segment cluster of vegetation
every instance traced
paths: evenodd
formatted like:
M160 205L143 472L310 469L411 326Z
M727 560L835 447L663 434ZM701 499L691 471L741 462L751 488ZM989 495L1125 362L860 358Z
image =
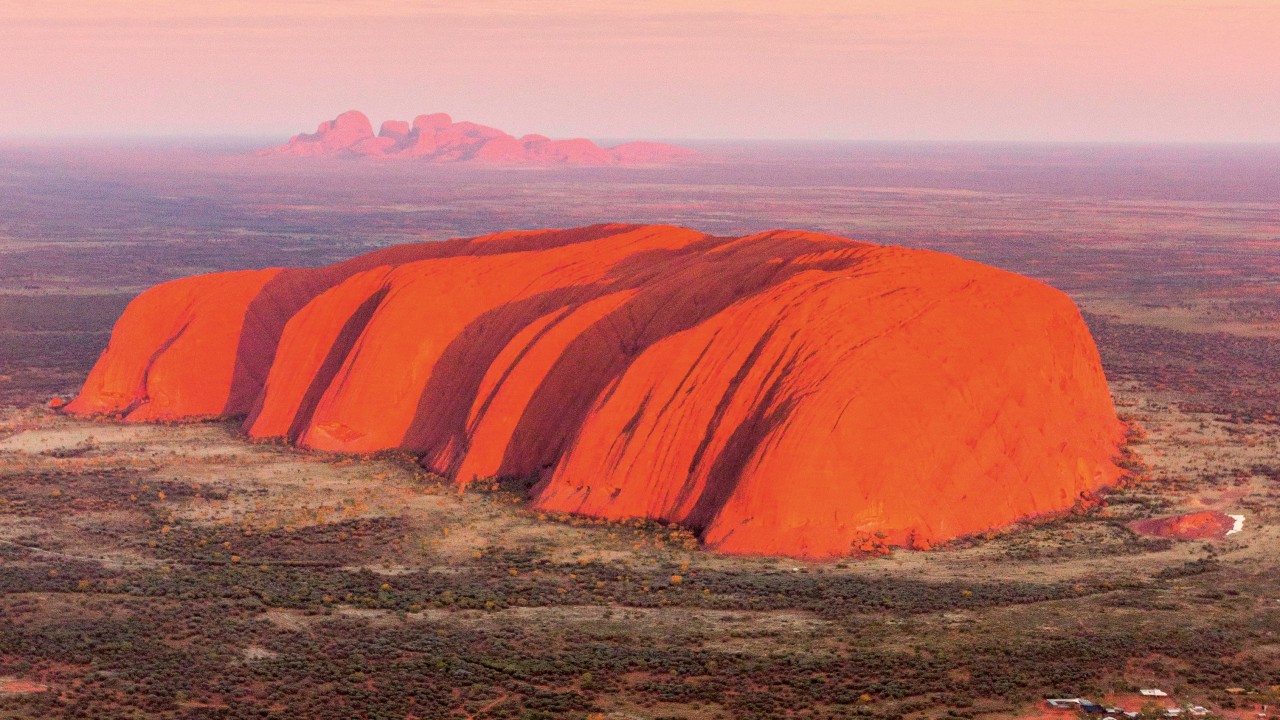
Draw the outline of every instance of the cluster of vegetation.
M42 678L60 691L0 697L0 714L51 718L447 718L463 714L500 718L587 718L624 705L652 716L773 717L898 718L927 709L948 708L959 717L1015 708L1042 694L1102 692L1134 665L1175 657L1184 683L1208 695L1230 687L1264 688L1280 676L1280 659L1263 655L1242 661L1240 651L1274 641L1280 610L1255 607L1250 597L1261 578L1243 576L1209 557L1130 582L961 582L850 572L838 565L781 568L765 564L693 565L660 551L648 562L594 559L564 560L531 548L492 547L439 569L376 572L415 548L413 527L402 517L359 518L292 528L257 529L240 523L195 524L176 519L166 508L213 492L190 484L141 480L121 474L66 473L0 484L49 503L19 504L23 512L47 517L93 495L98 510L140 507L132 548L144 561L116 565L12 545L0 546L0 613L15 621L0 624L0 675ZM823 622L822 639L795 636L770 625L768 618L790 611ZM715 624L662 634L649 626L654 610L693 613ZM1037 621L1053 623L1064 612L1101 621L1064 632L1038 630ZM1206 619L1187 611L1199 602L1234 608ZM586 612L595 612L582 622L556 622L554 612ZM1116 612L1152 614L1128 624L1104 620ZM1246 591L1214 598L1212 590L1228 582ZM659 526L634 530L666 536L673 530Z
M1148 325L1116 322L1097 315L1085 315L1101 354L1110 381L1132 381L1157 391L1174 394L1183 410L1215 415L1229 422L1280 424L1280 341L1266 337L1247 337L1223 333L1209 334L1184 332Z
M121 294L48 296L40 295L0 295L0 406L19 407L47 402L53 395L68 395L77 388L108 341L110 329L133 295Z
M731 717L780 717L800 708L821 708L816 717L899 717L922 707L971 709L977 699L1015 705L1042 692L1101 691L1106 679L1134 659L1178 658L1185 684L1198 688L1263 687L1280 673L1276 658L1240 661L1235 654L1273 634L1280 612L1261 613L1247 623L1224 622L1200 629L1153 622L1139 631L1116 625L1043 635L1027 628L992 634L975 625L946 632L955 638L913 641L903 648L876 642L884 621L910 622L911 613L1044 599L983 587L970 595L958 587L891 582L862 584L838 614L839 645L818 651L782 646L764 654L717 650L695 633L659 641L628 629L627 611L641 595L617 597L609 604L624 617L585 626L560 627L505 618L499 608L519 604L514 598L554 600L524 584L499 582L501 575L451 577L432 586L423 578L308 568L250 567L255 558L197 570L103 570L96 564L41 560L9 548L4 555L3 612L16 621L0 625L0 672L56 678L65 691L0 699L0 710L52 718L194 717L427 718L484 710L486 717L585 717L624 697L639 707L700 706ZM819 605L822 578L727 573L702 579L726 609ZM447 615L390 613L386 622L344 614L337 606L373 607L412 613L414 605L486 608L494 622L458 622ZM1127 599L1153 590L1132 587L1107 593L1109 607L1134 607ZM267 619L266 610L294 608L299 629L283 628ZM668 594L667 605L702 607L701 592ZM498 553L491 560L503 566L521 566L521 555ZM574 586L546 569L547 585ZM57 597L61 612L50 611L48 597Z

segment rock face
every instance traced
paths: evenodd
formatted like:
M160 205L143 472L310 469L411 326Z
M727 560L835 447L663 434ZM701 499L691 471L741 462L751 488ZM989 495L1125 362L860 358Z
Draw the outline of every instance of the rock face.
M449 115L442 113L418 116L411 122L390 120L383 122L376 137L369 119L360 111L349 111L328 122L321 123L314 134L297 134L284 145L258 152L267 156L413 158L433 162L465 162L500 165L568 165L591 166L626 165L662 165L697 156L695 151L667 144L651 142L629 142L607 149L585 139L555 140L539 135L527 135L517 138L499 130L469 122L453 122Z
M1215 511L1205 511L1169 517L1140 520L1129 525L1131 529L1141 534L1157 537L1185 540L1224 538L1235 526L1236 522L1231 516Z
M1112 459L1123 436L1093 342L1074 304L1063 293L1027 278L936 252L879 246L813 233L778 230L739 238L714 237L679 227L607 225L392 247L329 267L218 273L165 283L142 294L126 310L70 412L145 421L244 415L244 431L253 438L282 438L304 447L358 454L396 447L418 454L424 466L462 482L493 476L538 477L530 498L537 508L616 519L641 516L688 524L711 547L724 552L831 558L870 542L919 547L1071 506L1081 494L1118 478Z

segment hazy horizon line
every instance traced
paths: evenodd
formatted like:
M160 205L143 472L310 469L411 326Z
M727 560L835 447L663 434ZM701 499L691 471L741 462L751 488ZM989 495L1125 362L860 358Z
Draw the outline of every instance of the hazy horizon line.
M1197 146L1280 147L1280 140L1222 139L1180 139L1158 138L1149 139L1087 138L988 138L957 137L947 138L891 137L784 137L746 136L603 136L563 134L549 136L555 139L587 139L599 143L646 141L677 143L803 144L912 145L946 144L951 145L1072 145L1121 146ZM0 142L75 143L104 142L126 143L149 142L256 142L281 144L297 134L237 133L215 133L193 132L185 133L66 134L0 133Z

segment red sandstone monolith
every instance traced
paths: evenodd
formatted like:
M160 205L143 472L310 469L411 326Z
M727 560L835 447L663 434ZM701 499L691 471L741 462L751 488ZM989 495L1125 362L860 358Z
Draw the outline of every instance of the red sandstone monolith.
M1121 474L1112 459L1123 438L1094 343L1076 307L1064 293L1025 277L936 252L873 245L815 233L778 230L732 239L675 227L606 225L570 230L516 233L391 248L327 268L219 273L165 283L141 295L128 307L70 412L152 421L243 414L245 433L324 450L360 453L396 448L417 454L425 466L464 484L477 478L519 476L537 479L530 501L539 509L617 519L648 517L692 526L709 547L725 552L833 558L869 541L918 548L1066 507Z

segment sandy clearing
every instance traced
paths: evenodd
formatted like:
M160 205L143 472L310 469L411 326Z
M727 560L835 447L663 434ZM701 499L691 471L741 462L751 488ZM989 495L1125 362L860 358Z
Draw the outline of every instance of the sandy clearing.
M12 677L0 677L0 694L25 694L42 693L48 691L48 686L40 683L24 679Z

